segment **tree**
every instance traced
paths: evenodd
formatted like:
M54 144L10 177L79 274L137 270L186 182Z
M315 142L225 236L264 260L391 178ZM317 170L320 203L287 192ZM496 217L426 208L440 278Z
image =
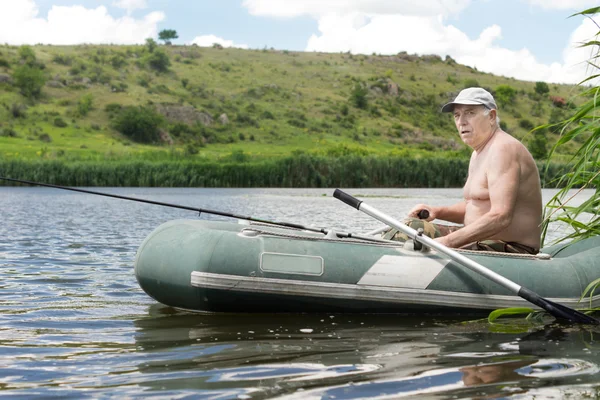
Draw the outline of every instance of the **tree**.
M41 91L46 81L46 78L42 70L36 67L33 67L27 64L24 64L14 70L13 77L15 84L24 96L33 99L41 97Z
M539 81L535 83L535 92L540 95L543 95L549 93L549 88L547 84L547 83Z
M174 30L169 29L165 29L159 32L159 40L163 40L164 41L166 45L171 45L171 40L173 39L177 39L178 37L177 32Z

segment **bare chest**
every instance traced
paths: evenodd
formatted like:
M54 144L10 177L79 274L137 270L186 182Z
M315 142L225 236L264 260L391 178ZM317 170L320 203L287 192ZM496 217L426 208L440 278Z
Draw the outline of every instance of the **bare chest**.
M487 169L485 166L485 159L480 160L476 160L472 162L469 168L469 175L466 183L464 187L464 196L465 200L470 200L489 201L490 196L487 177Z

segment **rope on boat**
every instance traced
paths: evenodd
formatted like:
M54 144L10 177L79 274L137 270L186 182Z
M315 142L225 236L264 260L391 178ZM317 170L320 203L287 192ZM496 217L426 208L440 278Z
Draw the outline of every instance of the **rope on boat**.
M405 242L395 241L391 241L379 242L364 240L353 238L335 239L323 237L315 237L300 235L287 234L275 232L258 228L246 228L241 231L250 230L266 235L296 239L318 241L346 243L365 244L373 245L381 247L403 247ZM456 251L470 255L474 255L504 258L525 259L531 259L550 260L551 256L545 253L532 254L510 253L476 250L455 249ZM251 227L257 226L272 227L283 230L302 231L302 229L295 228L256 222L250 222Z
M339 238L335 239L323 237L314 237L310 236L289 234L271 231L253 227L242 229L242 232L247 231L253 231L264 235L287 238L303 240L342 243L365 244L382 247L403 247L404 242L392 241L383 241L379 242L352 238Z

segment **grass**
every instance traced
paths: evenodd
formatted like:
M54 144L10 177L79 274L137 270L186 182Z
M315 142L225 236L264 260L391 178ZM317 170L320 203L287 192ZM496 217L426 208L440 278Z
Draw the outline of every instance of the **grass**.
M18 137L0 136L0 159L81 161L90 160L165 160L181 159L217 162L241 151L254 161L286 157L297 152L333 156L346 152L384 157L428 156L446 154L449 158L469 154L456 134L450 115L439 113L439 106L449 100L470 81L491 90L500 85L509 85L517 91L515 103L500 108L500 115L509 132L527 144L531 137L521 121L526 119L535 126L549 122L552 112L562 115L568 112L553 105L548 96L535 95L534 83L491 75L453 62L429 56L420 57L403 54L388 56L231 49L201 48L194 46L160 46L169 56L172 65L166 73L157 73L142 64L145 46L33 46L37 60L45 66L44 73L50 82L68 82L66 86L45 84L39 101L26 100L12 84L0 84L0 130L11 129ZM110 116L104 108L113 102L122 105L169 105L191 107L210 116L214 123L203 128L206 138L197 134L174 138L174 144L146 145L132 142L113 129ZM0 70L0 74L11 75L19 65L18 47L0 45L0 57L10 63ZM356 108L349 99L357 81L368 88L367 109ZM576 86L551 84L549 95L570 99L581 92ZM85 96L92 96L92 109L84 116L77 114L77 104ZM27 106L24 118L13 118L11 107L23 104ZM576 150L575 143L560 148L561 154L568 155ZM388 83L398 85L398 96L386 92ZM58 116L68 125L61 129L53 124ZM225 113L231 123L223 125L217 121ZM547 133L549 144L555 143L559 135ZM116 55L124 61L116 69L112 64ZM187 151L190 145L196 146L197 152Z

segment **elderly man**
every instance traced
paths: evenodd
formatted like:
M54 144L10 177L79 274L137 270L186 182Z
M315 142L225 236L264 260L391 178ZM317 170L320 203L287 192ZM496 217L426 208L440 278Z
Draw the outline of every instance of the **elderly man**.
M427 222L437 219L464 225L452 227L414 220L408 224L414 227L421 225L428 234L444 245L454 248L534 254L539 251L541 234L542 202L539 173L533 158L525 146L500 128L496 104L492 94L481 88L468 88L461 91L455 99L442 107L442 112L452 112L461 140L473 150L470 161L467 180L463 190L464 200L451 206L435 206L419 204L410 211L409 217L418 218L420 210L428 210ZM390 231L384 237L392 238L398 233Z

